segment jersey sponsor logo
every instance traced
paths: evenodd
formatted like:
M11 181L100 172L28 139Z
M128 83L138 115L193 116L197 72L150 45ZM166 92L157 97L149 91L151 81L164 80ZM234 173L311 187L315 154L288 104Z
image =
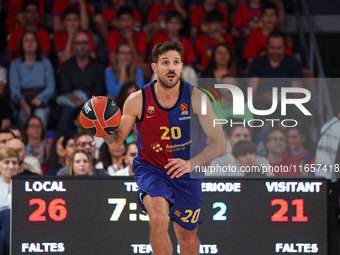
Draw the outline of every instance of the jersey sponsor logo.
M181 117L180 116L179 121L184 120L192 119L191 118L191 116L184 116L186 117Z
M155 142L155 143L151 145L154 150L158 153L162 151L163 151L163 149L159 143L157 142Z
M176 144L166 145L165 150L166 148L166 152L170 153L174 152L183 151L187 148L186 146L191 144L192 142L192 140L188 140L188 141L184 143Z
M186 103L182 103L180 106L181 116L185 115L189 115L188 106Z
M148 106L148 113L152 114L156 111L155 110L154 106Z

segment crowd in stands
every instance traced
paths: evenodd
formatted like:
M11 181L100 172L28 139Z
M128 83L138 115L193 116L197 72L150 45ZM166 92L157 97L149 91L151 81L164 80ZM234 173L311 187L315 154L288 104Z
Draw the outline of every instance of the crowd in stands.
M0 33L7 39L1 50L0 84L1 128L5 130L10 127L21 131L20 138L24 144L26 154L39 162L40 168L32 172L50 175L66 174L73 150L84 150L92 155L92 174L105 174L114 175L128 166L127 151L136 138L136 131L132 132L122 148L112 152L101 139L93 138L83 132L79 119L79 113L83 104L94 95L105 95L115 100L121 108L128 96L156 78L151 69L151 51L154 45L168 40L180 42L184 48L183 59L183 79L195 84L198 78L208 78L222 83L233 84L245 91L246 86L252 88L255 109L268 109L272 104L272 89L274 85L261 78L286 78L278 87L306 87L313 93L313 84L304 82L302 78L314 76L294 58L292 45L285 33L285 8L281 0L245 0L227 1L209 0L197 1L163 0L145 1L107 0L10 0L1 2L1 9L6 18ZM309 159L304 163L313 162L315 149L301 147L307 136L304 117L293 109L288 109L290 115L300 120L299 126L292 131L278 127L284 145L278 158L274 157L270 149L274 140L267 137L270 130L266 125L258 131L244 129L250 132L245 140L252 140L256 145L256 153L259 157L254 162L277 164L291 156L299 163L307 150ZM214 112L219 119L239 118L248 121L256 117L244 102L244 115L234 115L233 110L233 96L230 90L217 89L221 99L221 105L213 105ZM226 131L226 136L230 143L225 160L238 164L232 149L236 143L232 138L232 131ZM240 77L249 78L246 85L239 81ZM301 143L293 147L292 136ZM126 170L119 173L130 173ZM15 134L11 128L10 134Z
M210 0L192 1L170 0L53 0L9 0L0 2L2 18L0 53L1 58L0 67L0 205L1 217L9 217L7 196L9 181L12 175L94 175L99 176L132 175L132 162L137 153L135 129L120 148L112 150L101 140L83 132L79 119L79 113L82 106L92 96L105 95L115 100L121 109L128 96L156 78L151 69L151 51L154 45L166 41L179 41L184 49L182 79L192 83L199 78L209 78L219 82L242 87L236 78L243 77L251 78L246 86L252 88L255 109L269 109L272 103L272 89L274 85L260 78L287 78L279 87L305 87L314 95L313 83L303 82L303 77L313 77L312 73L301 65L293 56L293 47L285 33L285 8L282 0L230 0L226 1ZM318 150L319 154L315 161L316 141L310 138L304 119L292 109L289 114L302 121L295 127L288 128L278 125L271 129L268 123L256 131L241 125L225 126L225 135L228 142L227 152L213 161L211 165L256 166L303 165L318 162L328 164L339 162L339 134L335 140L334 135L339 124L339 112L323 129ZM212 105L218 118L241 123L255 118L245 102L243 115L233 115L233 96L229 90L217 89L221 97L221 105ZM313 176L310 172L291 171L268 174L282 176ZM263 174L242 172L234 173L226 172L214 176L262 176ZM329 158L323 156L328 150L335 151ZM6 225L1 227L7 231Z

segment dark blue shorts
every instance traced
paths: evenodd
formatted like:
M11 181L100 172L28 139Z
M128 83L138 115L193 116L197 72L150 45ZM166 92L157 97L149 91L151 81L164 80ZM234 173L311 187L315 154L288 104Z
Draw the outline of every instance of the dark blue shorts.
M182 176L183 177L171 179L167 172L149 164L141 163L135 160L134 159L133 170L135 174L135 179L139 187L138 194L138 200L142 208L146 211L141 198L146 193L152 197L157 196L165 198L169 203L169 212L170 220L175 221L183 228L189 230L195 230L200 221L200 217L202 206L202 195L201 184L204 179L191 179L189 173Z

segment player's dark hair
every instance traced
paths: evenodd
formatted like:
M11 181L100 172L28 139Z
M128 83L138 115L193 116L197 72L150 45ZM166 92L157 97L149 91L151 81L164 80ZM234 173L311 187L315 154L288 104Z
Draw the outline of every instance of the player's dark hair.
M74 14L72 15L77 15L80 19L80 12L77 8L73 7L69 7L65 9L63 13L63 19L64 19L69 15Z
M285 131L281 128L277 127L273 127L273 129L272 127L266 135L264 140L266 144L269 140L270 136L273 132L278 132L276 131L283 133L286 138L286 134Z
M6 129L0 129L0 134L2 134L9 133L13 135L13 138L15 138L15 136L12 131L11 132L9 128L4 128Z
M27 142L28 144L28 136L27 131L29 124L29 123L32 119L36 119L40 122L41 128L41 134L40 138L42 142L46 137L46 130L44 125L42 121L39 117L33 116L31 116L24 124L22 128L22 140L26 146Z
M278 10L276 5L272 4L268 4L264 5L264 6L261 11L261 15L264 15L264 13L267 9L271 9L275 11L276 17L278 17Z
M172 11L168 11L165 16L165 23L167 23L171 20L175 18L178 18L182 24L183 22L183 17L180 12L179 12L176 10L170 10Z
M123 15L129 15L133 17L134 17L134 14L133 9L127 6L124 6L120 8L119 9L117 12L117 19L118 19Z
M248 154L256 154L256 146L253 142L246 140L242 140L234 144L234 145L232 149L232 154L236 159L240 156L245 156Z
M20 39L19 46L19 54L22 61L23 63L25 60L25 53L23 45L23 40L27 33L28 34L32 34L34 36L35 40L37 43L37 48L35 53L36 61L41 61L42 58L41 55L40 43L37 37L34 33L26 31L22 36Z
M223 23L224 18L224 14L220 11L216 9L213 10L207 13L207 21L208 23L212 23L216 22L219 23Z
M285 33L282 33L284 32L277 30L275 30L271 32L268 36L267 41L267 45L268 45L271 38L282 38L284 42L284 45L286 45L286 37Z
M169 51L176 51L180 54L181 60L182 62L183 58L183 48L180 42L172 42L168 41L166 42L160 43L156 45L155 46L152 51L152 58L154 63L157 63L158 61L159 56Z
M24 2L23 0L22 9L24 11L25 11L27 7L31 5L35 5L39 11L40 6L39 2L36 0L25 0Z
M79 132L74 135L75 143L77 143L77 140L81 137L87 135L85 136L89 136L93 138L93 140L94 140L93 136L92 136L86 132L84 131L80 132Z
M231 137L234 130L239 127L244 127L248 129L251 135L252 131L252 129L247 125L244 126L240 124L241 125L237 124L233 125L235 124L231 125L233 126L229 125L225 125L226 127L225 129L228 137ZM232 118L228 118L228 123L232 123L230 122L237 123L241 123L245 121L242 119Z

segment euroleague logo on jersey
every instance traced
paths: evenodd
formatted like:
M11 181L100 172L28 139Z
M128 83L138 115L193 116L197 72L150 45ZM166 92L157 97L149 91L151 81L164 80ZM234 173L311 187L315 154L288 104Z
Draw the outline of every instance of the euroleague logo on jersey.
M180 106L181 116L188 115L189 115L188 106L186 103L182 103Z

